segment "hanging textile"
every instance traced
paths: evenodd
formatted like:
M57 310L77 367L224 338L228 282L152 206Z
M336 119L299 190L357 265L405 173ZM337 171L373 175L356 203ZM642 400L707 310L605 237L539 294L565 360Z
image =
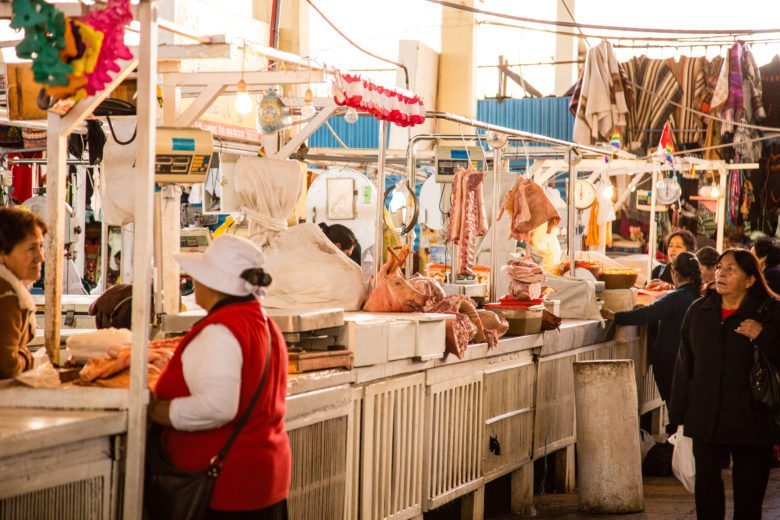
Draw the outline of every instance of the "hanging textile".
M468 169L462 169L457 172L453 181L452 210L448 232L448 240L458 246L458 262L457 271L458 275L471 277L475 276L472 269L475 255L477 236L483 236L487 233L487 229L482 190L484 177L470 165Z
M680 103L683 93L672 71L664 60L652 60L645 56L633 58L627 62L621 64L624 73L629 82L626 88L627 92L631 92L630 98L633 102L629 106L627 122L628 128L626 139L629 151L636 151L647 150L661 132L664 125L669 119L675 107L668 100ZM640 85L636 88L633 84Z
M608 142L615 130L626 125L628 109L618 63L611 45L607 41L603 41L588 51L579 89L579 99L576 107L573 139L575 143L590 145L600 142Z
M585 241L586 247L596 247L600 245L600 236L598 220L599 206L598 198L590 208Z
M676 148L681 148L682 143L700 143L704 137L705 124L703 118L690 110L701 110L706 90L706 70L708 63L706 57L695 57L681 56L677 61L673 58L666 59L666 63L672 72L679 85L682 92L681 107L676 107L672 113L672 126L679 132L673 136Z
M772 127L780 127L780 55L776 55L772 61L760 68L760 72L762 87L762 101L766 114L764 125Z

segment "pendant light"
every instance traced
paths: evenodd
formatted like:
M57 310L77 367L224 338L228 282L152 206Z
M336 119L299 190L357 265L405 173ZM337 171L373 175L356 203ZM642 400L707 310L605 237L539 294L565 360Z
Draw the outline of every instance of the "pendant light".
M310 86L305 93L304 100L304 104L301 110L301 115L304 119L308 119L313 118L317 111L313 104L313 94Z
M237 112L242 115L248 114L252 111L254 104L247 90L247 85L244 79L244 73L246 49L246 40L244 43L242 54L242 60L241 77L239 81L236 85L236 90L237 92L235 102L235 107Z

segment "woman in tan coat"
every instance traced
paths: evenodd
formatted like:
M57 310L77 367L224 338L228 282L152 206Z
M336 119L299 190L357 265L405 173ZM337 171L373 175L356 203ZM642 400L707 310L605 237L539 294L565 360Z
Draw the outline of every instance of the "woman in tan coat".
M24 371L32 368L33 361L27 345L34 336L36 328L35 317L36 308L28 288L35 281L40 278L43 259L43 238L46 232L46 225L42 220L31 212L12 208L0 208L0 379L11 378Z

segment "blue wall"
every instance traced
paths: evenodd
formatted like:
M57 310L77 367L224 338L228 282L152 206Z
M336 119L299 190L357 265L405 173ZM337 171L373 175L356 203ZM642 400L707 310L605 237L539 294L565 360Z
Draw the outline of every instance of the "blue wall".
M477 119L489 123L569 141L572 139L574 119L568 110L569 98L549 98L507 99L501 102L495 99L478 100ZM330 124L342 140L351 148L377 148L379 123L374 117L363 116L354 124L347 124L342 116L330 118ZM309 148L337 148L341 147L327 128L322 126L310 138L308 144Z

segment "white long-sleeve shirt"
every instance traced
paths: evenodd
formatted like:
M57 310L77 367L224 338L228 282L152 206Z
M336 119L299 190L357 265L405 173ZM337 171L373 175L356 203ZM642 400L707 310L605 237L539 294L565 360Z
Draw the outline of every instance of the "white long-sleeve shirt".
M231 421L237 414L239 403L241 383L241 373L243 360L242 351L238 341L225 325L214 324L206 327L188 344L182 355L183 372L184 378L191 396L173 399L170 408L170 419L175 429L183 431L196 431L217 428Z

